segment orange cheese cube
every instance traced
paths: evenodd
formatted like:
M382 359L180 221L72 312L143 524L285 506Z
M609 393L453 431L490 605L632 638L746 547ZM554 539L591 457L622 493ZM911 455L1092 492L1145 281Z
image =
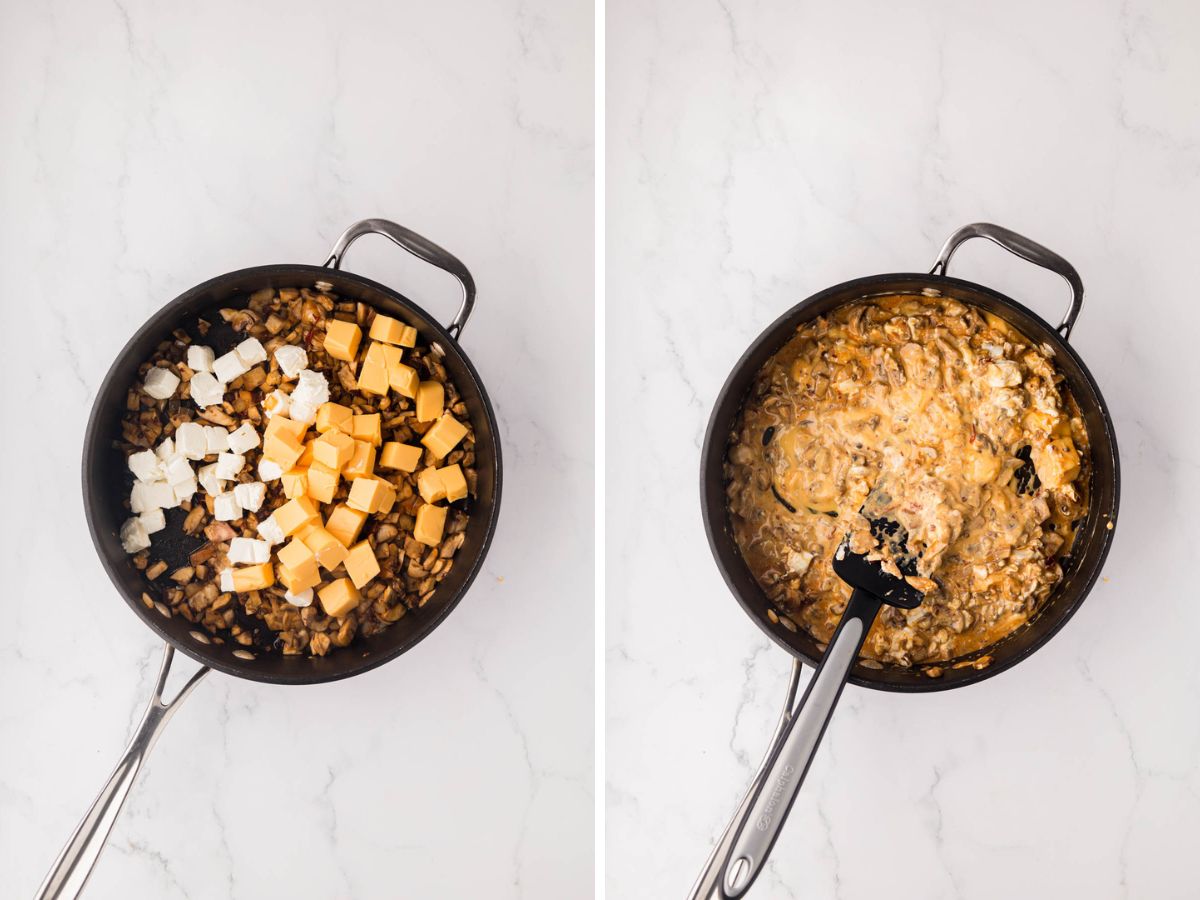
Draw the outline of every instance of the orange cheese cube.
M372 475L374 471L376 458L376 449L372 444L362 441L356 441L354 453L350 461L342 468L342 474L348 481L358 477L364 477Z
M320 583L320 576L316 556L308 546L299 538L294 538L277 551L279 575L279 579L291 593L298 593Z
M339 618L344 616L358 606L361 598L358 590L348 578L342 577L318 591L321 604L327 615Z
M358 477L353 480L347 502L350 507L368 513L373 513L378 511L380 505L386 494L384 481L371 477Z
M446 488L436 468L430 467L421 471L417 476L418 494L428 503L435 503L446 498Z
M304 452L304 447L298 443L289 435L278 433L265 437L263 444L263 456L279 465L285 472L297 466Z
M448 508L447 507L424 504L417 511L413 533L414 539L428 546L436 546L441 542L444 531Z
M320 566L330 571L334 569L345 560L349 552L345 545L336 537L325 528L318 526L305 532L301 540L312 552Z
M393 469L406 472L414 472L419 464L423 451L421 447L394 442L388 442L383 444L379 459L379 465L384 468Z
M377 447L382 443L381 416L378 412L371 414L353 414L350 434L355 440L367 442Z
M294 468L282 474L281 479L284 494L289 500L307 495L308 490L308 471L304 468Z
M362 335L361 330L357 324L336 320L328 320L326 324L326 333L324 341L324 349L331 356L337 359L351 362L355 360Z
M369 338L392 344L399 344L404 337L406 326L397 319L381 314L377 314L372 322L369 332Z
M407 398L416 398L419 382L419 376L416 369L398 362L387 370L391 388Z
M404 325L397 342L401 347L411 348L415 347L418 335L415 327L410 325Z
M297 467L306 467L311 466L314 461L313 452L313 441L309 441L303 445L302 452L296 463Z
M321 503L332 503L336 493L340 478L339 472L318 462L314 461L307 471L307 496Z
M455 502L466 497L468 493L468 485L460 465L456 464L436 470L444 489L445 499L449 502Z
M312 449L314 461L323 465L329 469L339 471L353 456L355 448L355 440L349 435L341 431L333 430L323 434L312 443Z
M416 418L418 422L432 421L439 418L444 413L444 387L440 382L432 381L421 381L418 386L416 394Z
M426 433L421 440L421 442L437 460L446 456L467 434L467 428L449 413L444 413Z
M305 526L319 519L318 509L313 500L308 497L298 497L290 500L277 509L273 514L276 522L285 536L292 535L299 531Z
M318 432L323 434L334 429L349 433L351 420L353 412L350 408L343 405L327 401L318 408L315 423L315 427Z
M360 369L357 381L357 389L363 392L383 396L387 394L389 385L387 369L382 366L369 365L365 360Z
M334 536L347 548L356 541L367 518L367 513L352 508L345 504L339 504L330 513L325 524L325 530Z
M368 541L362 541L349 550L345 559L346 571L355 587L361 589L380 573L380 567L375 552Z
M290 437L290 443L301 444L308 428L306 423L295 421L283 415L276 415L271 417L264 432L264 440L277 435Z
M381 515L385 515L390 512L397 498L397 492L394 486L388 482L380 480L384 486L383 491L383 495L380 500L378 512Z
M232 578L235 592L246 592L264 589L274 584L275 580L273 566L269 563L265 563L242 566L233 569Z

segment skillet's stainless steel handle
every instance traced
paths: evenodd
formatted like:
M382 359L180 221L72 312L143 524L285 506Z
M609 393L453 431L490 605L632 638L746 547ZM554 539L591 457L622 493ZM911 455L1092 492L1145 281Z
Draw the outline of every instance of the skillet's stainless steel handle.
M763 869L807 772L868 631L880 608L881 601L857 588L853 593L832 640L786 729L781 748L771 761L736 838L720 884L722 898L729 900L743 896Z
M162 694L173 657L173 648L167 643L154 692L141 721L118 764L94 802L78 825L37 892L35 900L71 900L81 894L141 768L161 732L174 713L209 669L204 666L194 673L172 701L163 703Z
M323 266L341 269L343 256L350 245L361 236L368 234L381 234L418 258L446 271L457 279L463 291L463 299L457 312L447 330L457 341L473 309L476 291L472 276L460 260L436 244L411 230L389 220L374 218L355 222L339 237Z
M787 694L776 728L763 759L732 818L711 852L700 875L688 895L688 900L710 900L718 886L722 874L729 859L733 842L746 818L751 803L762 781L768 765L777 752L785 734L787 725L791 718L799 685L803 665L798 659L793 662Z
M986 238L1019 257L1059 275L1066 280L1072 291L1070 307L1057 329L1067 339L1082 308L1084 290L1080 277L1074 267L1062 257L1042 245L1006 228L988 223L974 223L961 228L952 235L943 246L932 270L933 275L945 275L950 259L959 246L967 240L976 237Z

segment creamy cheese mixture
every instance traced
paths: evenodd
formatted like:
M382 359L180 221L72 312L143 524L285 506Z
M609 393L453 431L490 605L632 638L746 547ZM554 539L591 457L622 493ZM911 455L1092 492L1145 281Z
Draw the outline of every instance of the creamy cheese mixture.
M851 591L831 570L832 553L848 534L853 550L871 553L924 592L924 603L910 611L884 605L863 649L864 657L901 666L954 660L991 645L1027 621L1062 578L1061 559L1070 550L1074 525L1087 511L1087 437L1081 417L1052 362L1052 348L1036 346L1001 319L953 300L899 296L853 303L806 324L760 371L732 435L726 470L732 528L741 552L787 625L799 625L821 642L829 641ZM881 546L879 526L885 521L896 534Z

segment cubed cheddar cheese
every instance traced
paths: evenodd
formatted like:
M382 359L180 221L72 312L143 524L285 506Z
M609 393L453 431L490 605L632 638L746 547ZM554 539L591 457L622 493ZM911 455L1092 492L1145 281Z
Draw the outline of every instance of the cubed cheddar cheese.
M264 439L262 452L264 457L274 462L286 472L298 466L305 448L294 440L290 435L278 433L268 436Z
M324 341L324 349L330 356L343 361L353 362L356 356L362 336L361 330L357 324L336 320L329 320L326 324L326 333Z
M455 502L465 498L468 493L468 485L460 465L456 464L436 470L444 488L445 498L448 502Z
M416 346L417 339L418 335L415 327L410 325L404 325L397 341L400 347L411 348Z
M291 443L300 444L303 440L308 428L307 424L295 421L283 415L271 416L264 432L264 439L277 435L285 435L291 438Z
M277 551L279 579L291 593L295 594L320 584L320 575L316 556L308 546L299 538L294 538Z
M374 340L378 340L391 344L399 345L404 336L405 324L396 319L385 315L377 314L372 322L369 332L369 337Z
M297 467L308 467L314 462L313 449L313 443L315 442L310 440L304 444L302 452L296 463Z
M364 441L378 447L382 442L381 416L378 412L370 414L353 414L350 433L354 440Z
M437 459L443 459L467 434L467 428L448 412L442 415L429 429L422 438L421 442L431 453Z
M318 592L321 604L327 615L337 618L341 618L358 606L361 596L358 590L348 578L343 577L322 588Z
M360 367L357 387L361 391L382 396L387 394L389 385L388 378L387 353L385 349L387 345L372 341L368 346Z
M290 499L306 496L308 491L308 470L303 468L294 468L283 473L281 479L284 496Z
M307 496L321 503L331 503L336 493L340 478L338 470L326 466L319 462L314 461L307 471Z
M323 434L312 443L312 449L314 462L319 463L331 470L340 471L345 464L349 462L355 451L355 439L349 435L337 430L332 430Z
M426 503L435 503L446 498L446 488L436 468L428 467L420 472L417 477L418 492Z
M438 381L421 381L418 386L416 396L415 413L417 421L422 422L437 420L444 412L444 386Z
M342 468L342 474L348 481L358 477L366 477L373 474L376 460L376 449L372 444L362 441L356 441L354 453L349 462Z
M380 573L380 567L375 552L368 541L362 541L349 550L345 558L346 571L352 582L357 589L361 589Z
M264 589L274 584L275 580L274 571L271 562L235 567L232 576L234 590L238 592L246 592Z
M319 526L307 530L301 540L312 552L320 566L328 571L332 571L346 559L349 551L334 535L325 528Z
M327 401L318 408L315 427L318 432L323 434L334 429L349 433L353 412L350 408L343 405Z
M379 458L379 467L408 472L415 471L420 462L423 451L422 447L394 442L386 442L382 447Z
M358 477L353 480L347 502L350 507L369 514L377 512L386 494L386 483L373 477Z
M299 531L305 526L319 519L318 509L313 500L308 497L299 497L288 501L278 508L273 514L275 520L283 534L287 536L294 534Z
M367 517L366 513L343 504L339 504L330 513L325 524L325 530L334 535L342 544L348 548L356 541L362 529Z
M443 506L436 506L429 504L423 504L417 511L413 533L414 539L428 546L437 546L441 542L444 531L448 508Z
M387 370L391 388L407 398L416 398L420 380L417 370L401 362L397 362Z
M385 515L389 513L396 502L397 496L397 492L394 486L388 482L381 479L384 486L383 491L383 495L380 500L379 505L378 514Z

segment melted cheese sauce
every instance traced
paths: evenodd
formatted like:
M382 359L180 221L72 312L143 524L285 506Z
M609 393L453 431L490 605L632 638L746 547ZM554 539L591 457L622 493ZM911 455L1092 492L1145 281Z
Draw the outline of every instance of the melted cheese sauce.
M983 650L1029 620L1062 577L1061 558L1070 550L1074 524L1086 514L1087 436L1079 412L1051 361L1052 348L1035 346L1004 321L953 300L903 296L853 303L807 324L759 372L732 436L726 469L729 508L735 539L755 576L780 613L824 643L830 640L851 591L831 570L832 553L848 533L854 550L873 554L895 575L903 564L911 582L925 593L924 603L911 611L885 606L864 645L863 656L899 666L950 661ZM899 523L909 556L900 560L871 534L870 518Z

